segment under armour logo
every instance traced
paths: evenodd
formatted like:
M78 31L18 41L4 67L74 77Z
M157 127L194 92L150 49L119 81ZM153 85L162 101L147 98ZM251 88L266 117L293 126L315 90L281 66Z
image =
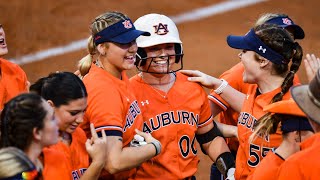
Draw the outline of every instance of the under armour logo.
M287 25L292 25L292 21L288 18L282 18L283 23Z
M144 101L141 101L142 106L146 105L144 104L149 104L148 100Z
M130 21L128 20L126 20L123 22L122 23L126 29L128 29L132 28L132 25Z
M262 51L264 54L266 52L266 48L263 48L261 45L259 48L259 51Z
M159 35L164 35L168 33L169 31L167 25L168 24L165 24L159 23L159 25L152 26L155 28L155 33Z

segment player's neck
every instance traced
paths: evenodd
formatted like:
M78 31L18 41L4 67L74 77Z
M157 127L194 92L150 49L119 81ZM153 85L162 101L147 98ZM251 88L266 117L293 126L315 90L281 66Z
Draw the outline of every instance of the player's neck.
M273 91L274 90L280 87L281 87L282 83L283 83L284 79L283 77L272 75L274 76L270 75L272 76L263 76L266 77L262 79L257 83L259 87L259 90L261 93L262 94Z
M165 74L160 74L144 73L140 73L139 75L143 80L146 83L150 85L156 86L160 86L169 84L175 81L175 75L173 73Z
M176 80L176 75L172 73L166 74L160 74L162 75L157 74L145 73L140 73L139 75L145 83L153 87L154 88L161 90L167 93L171 88Z
M39 155L41 154L43 146L42 148L41 145L38 143L32 142L28 148L26 150L25 148L25 153L31 161L35 164L37 163Z

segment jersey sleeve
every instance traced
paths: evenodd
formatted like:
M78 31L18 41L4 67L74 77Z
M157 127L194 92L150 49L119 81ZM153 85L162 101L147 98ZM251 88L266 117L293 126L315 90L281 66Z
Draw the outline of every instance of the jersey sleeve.
M211 123L212 123L213 119L213 118L210 107L209 102L207 99L207 97L206 93L202 87L198 87L200 88L201 95L201 99L203 102L201 109L199 121L198 126L200 128L205 126Z
M107 135L111 136L115 135L116 136L122 136L123 130L123 106L122 100L119 91L113 86L108 84L108 82L101 81L99 82L91 83L88 89L88 108L85 115L88 120L93 123L97 131L105 130Z

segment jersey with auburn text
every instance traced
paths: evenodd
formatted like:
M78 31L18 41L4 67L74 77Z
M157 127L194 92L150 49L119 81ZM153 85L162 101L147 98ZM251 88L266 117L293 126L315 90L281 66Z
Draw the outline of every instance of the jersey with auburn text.
M237 153L236 162L236 170L235 175L236 179L246 179L248 175L252 173L269 151L279 146L282 141L282 134L279 126L275 134L264 136L259 136L255 137L251 140L249 139L253 132L253 125L266 113L263 111L263 107L269 104L274 96L280 91L280 87L272 91L260 95L257 85L250 85L247 95L244 101L242 109L238 118L238 122L239 148ZM283 100L290 99L290 93L288 92L283 96Z
M144 163L137 169L137 173L134 179L182 179L190 177L196 173L199 160L197 156L197 151L195 141L195 136L198 128L200 128L212 123L212 118L209 104L206 93L200 85L187 81L187 77L179 73L175 73L176 80L167 94L160 90L156 89L150 85L145 83L141 77L137 75L130 79L140 106L142 111L143 119L143 131L150 133L162 143L162 150L159 155Z

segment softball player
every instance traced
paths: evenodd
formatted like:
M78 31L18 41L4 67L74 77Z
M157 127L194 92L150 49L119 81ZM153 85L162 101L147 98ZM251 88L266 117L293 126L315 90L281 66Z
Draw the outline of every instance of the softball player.
M143 119L143 131L151 134L161 142L163 149L162 153L149 161L145 162L138 168L134 179L195 179L194 174L196 173L199 160L197 156L198 151L195 143L196 139L199 142L204 153L209 155L220 167L221 172L227 177L233 177L234 169L234 160L225 142L216 126L212 123L213 119L207 97L206 93L201 86L195 83L188 82L186 76L178 72L182 67L183 50L177 27L171 19L164 15L156 14L147 14L136 20L134 24L138 29L150 32L151 37L144 37L140 36L137 40L138 49L137 56L136 65L140 73L131 78L130 80L142 111Z
M266 23L272 24L276 24L281 27L285 28L295 39L304 39L304 32L302 28L294 23L287 14L280 14L266 13L259 17L255 24L257 26ZM219 122L225 124L232 125L236 126L239 113L231 108L229 108L229 104L217 95L212 89L208 97L213 111L213 115L219 114ZM244 67L243 67L242 63L238 63L230 69L223 73L219 78L227 81L231 87L243 93L247 93L250 84L243 82L242 75L244 71ZM227 142L231 152L235 155L237 151L239 144L237 138L227 138ZM215 168L213 164L211 173L212 179L217 178L214 171ZM294 80L297 84L299 81L298 76L296 74Z
M55 118L53 109L50 106L44 99L39 96L35 94L22 94L15 97L5 104L5 106L1 114L1 129L0 148L9 147L9 146L16 147L22 150L26 153L28 157L37 168L36 168L39 172L42 171L42 165L38 158L40 155L43 148L54 144L58 142L58 130L57 121Z
M320 157L319 153L320 145L320 102L320 68L314 77L308 85L303 85L295 87L291 89L292 96L295 101L302 110L307 116L312 127L315 133L312 137L314 142L308 148L297 153L292 156L287 160L282 165L280 170L278 179L282 180L285 179L307 179L314 180L319 179L320 173Z
M3 108L5 103L8 101L12 98L20 93L25 92L28 90L28 86L29 82L27 81L27 77L24 71L17 65L8 61L8 60L3 59L2 56L6 55L8 52L5 36L5 33L3 29L2 24L0 24L0 112Z
M274 179L277 174L282 163L292 155L300 150L300 143L303 142L306 144L310 144L309 137L313 135L313 131L308 120L306 116L292 99L280 101L266 106L262 109L266 112L274 113L273 115L274 121L280 121L281 125L282 136L283 140L279 147L277 147L274 151L267 154L267 155L261 162L257 167L254 172L248 179L267 180ZM301 149L305 149L304 145Z
M78 125L83 122L84 111L87 107L87 93L84 85L80 78L69 72L56 72L58 73L53 73L46 77L40 79L30 87L30 91L35 92L43 97L55 110L55 116L59 119L58 123L59 129L59 142L56 144L44 149L43 152L44 165L43 175L46 180L56 179L58 177L62 180L87 179L98 179L99 175L105 164L106 152L101 150L106 148L106 137L100 138L96 137L96 133L93 126L91 132L93 135L91 140L87 140L85 133ZM91 164L89 167L89 154L91 158Z
M108 152L104 169L109 172L102 175L104 179L126 179L135 173L136 166L160 153L161 149L161 144L149 134L143 133L137 130L136 133L144 137L146 145L139 147L129 147L130 143L133 139L136 129L141 129L142 125L142 119L141 112L128 80L125 70L134 69L135 55L138 49L135 39L141 35L150 35L147 32L136 30L130 19L124 14L117 12L108 12L99 16L92 22L91 27L92 34L89 39L88 46L89 55L82 59L79 65L79 69L88 92L88 106L86 111L82 128L88 133L89 123L93 123L100 137L101 135L101 130L105 130L107 137L107 152ZM93 54L98 54L94 63L93 61Z
M269 133L263 134L252 141L248 140L253 131L254 126L258 123L261 125L257 127L263 127L264 122L267 122L270 117L263 112L262 108L271 102L276 102L283 99L289 99L291 95L287 92L293 84L293 77L299 68L302 58L302 49L300 45L294 41L287 31L280 27L270 24L263 24L252 29L244 36L228 36L227 41L229 46L236 49L243 49L239 56L244 67L243 80L246 83L256 84L249 87L247 94L243 94L229 86L227 81L214 78L198 71L183 70L182 73L196 77L190 77L189 81L198 82L209 88L215 89L215 93L221 96L232 108L240 113L237 126L238 127L239 147L236 159L236 171L235 175L236 179L246 179L248 176L272 148L278 147L281 141L281 132L275 130L276 134L268 135ZM290 69L288 73L289 66L289 62L291 62Z

